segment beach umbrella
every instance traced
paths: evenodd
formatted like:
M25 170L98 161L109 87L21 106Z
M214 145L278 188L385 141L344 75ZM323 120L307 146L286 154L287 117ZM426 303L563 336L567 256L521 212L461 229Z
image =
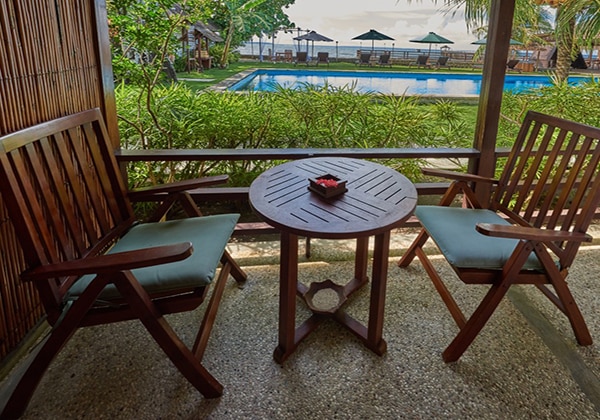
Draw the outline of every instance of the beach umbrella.
M487 38L482 38L484 39L480 39L473 42L470 44L479 45L483 45L487 44ZM522 45L524 44L516 40L510 39L509 44L510 45Z
M454 42L448 39L433 32L429 32L427 35L417 38L409 40L411 42L421 43L425 43L429 44L429 51L428 55L431 55L431 44L453 44Z
M374 41L377 40L394 40L394 38L392 38L373 29L370 29L368 32L364 33L353 38L351 39L354 40L371 40L372 42L372 51L374 48Z
M311 55L314 55L314 43L315 41L324 42L331 42L334 40L320 34L313 30L314 31L311 31L306 34L296 37L293 38L294 40L299 41L307 41L307 53L308 51L308 42L312 40L312 51Z

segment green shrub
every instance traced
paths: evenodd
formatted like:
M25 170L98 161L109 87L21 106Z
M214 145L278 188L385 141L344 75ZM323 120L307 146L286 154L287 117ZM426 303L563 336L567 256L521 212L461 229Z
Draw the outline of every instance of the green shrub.
M595 126L600 127L600 113L596 110L600 109L600 82L590 77L589 81L575 85L554 80L552 85L517 94L511 93L505 93L503 98L502 113L499 130L498 146L510 147L512 139L516 137L518 130L526 112L532 110L559 117Z
M302 90L280 88L270 93L252 92L246 93L203 91L197 94L181 84L155 87L147 104L145 91L121 84L116 90L122 146L129 149L172 149L269 148L397 148L445 146L470 146L473 130L464 123L463 109L448 101L441 101L431 106L420 105L417 98L357 93L353 86L340 88L307 86ZM147 163L132 163L130 180L134 186L157 183L215 173L228 173L233 185L245 185L275 162L187 162ZM421 162L417 160L404 159L385 163L396 168L414 180L419 180Z

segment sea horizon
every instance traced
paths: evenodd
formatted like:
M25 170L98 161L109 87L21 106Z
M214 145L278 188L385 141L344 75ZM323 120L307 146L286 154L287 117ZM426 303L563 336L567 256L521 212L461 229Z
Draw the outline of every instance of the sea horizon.
M318 52L328 52L331 59L337 58L342 59L357 58L357 50L361 50L361 46L351 45L336 45L330 42L316 42L313 49L313 44L306 45L306 42L302 42L299 48L297 43L291 44L263 42L252 41L236 49L241 55L259 58L262 48L262 53L263 57L273 56L277 53L282 53L286 50L292 50L294 57L298 51L307 51L310 56L316 56ZM402 48L380 44L376 42L372 50L371 43L362 46L362 51L392 52L396 55L405 52L411 55L411 56L422 52L429 52L429 47L425 45L418 48ZM440 55L442 50L438 48L431 48L431 55L436 56ZM470 50L450 50L455 51L474 53L476 49Z
M262 57L267 60L269 56L274 56L278 53L282 53L286 50L291 50L294 57L298 51L308 51L309 57L316 57L318 52L328 52L330 59L352 59L357 58L357 51L361 50L366 51L374 51L380 54L384 52L390 52L396 57L401 56L404 52L406 57L414 57L421 53L429 53L429 48L427 44L424 44L418 48L395 47L394 45L389 45L380 41L376 41L372 49L371 44L368 42L361 46L351 45L337 45L332 42L316 42L313 47L312 42L307 45L305 41L300 44L296 43L273 43L269 41L257 42L259 41L252 41L245 44L237 49L240 54L246 56L251 56L258 59L260 58L262 48ZM478 48L462 50L454 49L446 47L442 49L432 47L430 56L434 58L440 56L443 50L456 53L468 53L472 54L476 52ZM534 55L537 51L514 50L519 58L526 58ZM592 50L592 59L598 59L598 50ZM590 52L582 48L581 52L586 59Z

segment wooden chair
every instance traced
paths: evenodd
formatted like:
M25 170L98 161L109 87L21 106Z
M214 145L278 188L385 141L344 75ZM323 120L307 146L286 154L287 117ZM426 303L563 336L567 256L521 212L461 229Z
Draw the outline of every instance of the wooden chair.
M444 176L453 180L438 206L418 206L415 213L424 228L399 262L399 267L407 267L417 255L461 331L443 353L444 361L449 362L458 360L486 323L512 284L533 284L567 316L579 345L590 345L592 341L583 317L566 283L567 274L581 243L592 239L586 232L600 201L599 147L600 129L530 111L526 116L509 157L503 164L503 172L498 180L468 174L429 170L426 174ZM423 245L431 237L461 281L467 284L488 284L490 288L483 300L467 320L423 250ZM479 203L471 188L472 183L486 183L494 187L489 203ZM463 208L450 206L461 192L464 198Z
M236 214L193 217L156 223L178 202L188 215L199 216L199 211L186 190L224 182L227 176L216 176L164 185L132 192L127 191L99 110L94 109L41 124L0 138L0 181L2 195L23 250L27 269L22 275L22 280L35 282L52 331L19 381L0 415L1 418L14 418L22 414L45 370L77 328L138 318L186 379L208 399L222 395L222 386L206 369L201 362L229 273L239 282L244 282L247 276L224 250L238 219ZM203 302L212 283L213 291L193 347L188 349L163 318L164 314L194 310ZM154 196L161 202L150 223L137 223L130 200L149 200ZM218 277L214 280L219 262L223 262Z

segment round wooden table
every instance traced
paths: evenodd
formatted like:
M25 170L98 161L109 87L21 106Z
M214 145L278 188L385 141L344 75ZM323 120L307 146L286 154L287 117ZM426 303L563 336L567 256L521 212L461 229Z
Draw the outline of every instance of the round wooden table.
M401 226L414 210L418 195L413 184L400 173L382 165L359 159L328 157L291 161L267 170L252 183L249 193L250 202L254 210L263 220L281 231L279 326L279 343L273 356L278 363L282 363L308 334L316 328L325 315L330 316L351 331L370 349L379 355L386 352L386 344L382 336L390 234L391 229ZM342 287L329 280L312 284L308 287L298 281L298 236L331 239L356 239L355 271L353 279ZM340 308L348 296L367 283L368 243L370 235L375 237L374 244L371 290L368 327L364 326ZM338 178L340 183L346 181L346 192L331 198L325 198L309 189L310 181L324 176ZM325 310L317 308L311 298L322 289L332 289L338 296L338 303ZM301 296L313 312L312 316L296 329L296 295Z

